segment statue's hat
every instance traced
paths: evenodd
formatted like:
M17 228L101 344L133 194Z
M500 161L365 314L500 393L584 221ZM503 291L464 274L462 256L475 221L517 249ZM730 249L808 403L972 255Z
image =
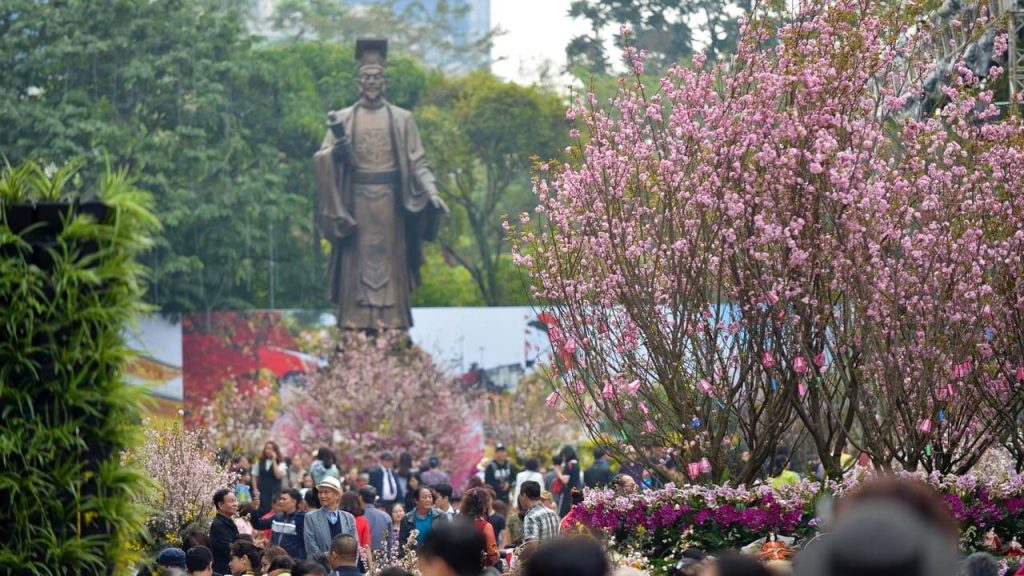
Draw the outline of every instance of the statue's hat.
M355 53L357 63L359 67L370 65L385 66L388 44L388 40L384 38L361 38L357 39Z

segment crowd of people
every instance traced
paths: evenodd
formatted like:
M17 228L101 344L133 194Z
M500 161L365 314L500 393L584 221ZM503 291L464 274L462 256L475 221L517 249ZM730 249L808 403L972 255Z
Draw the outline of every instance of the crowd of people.
M308 465L300 455L286 460L274 442L267 442L255 463L240 455L229 462L238 482L212 495L216 515L206 532L195 528L182 536L182 547L169 547L160 552L155 569L163 575L348 576L405 576L415 552L415 567L422 576L476 576L514 571L525 576L612 576L613 569L601 544L601 535L574 521L574 506L583 501L583 488L610 487L622 494L646 488L649 475L623 464L615 474L605 450L594 449L594 463L583 471L573 447L562 448L546 471L531 457L519 471L499 444L490 463L456 489L438 457L431 456L417 467L411 455L383 452L371 468L340 470L332 450L322 447ZM845 576L868 574L997 576L1017 571L1000 568L993 557L978 553L963 561L957 556L959 532L942 499L929 486L905 480L886 479L868 483L839 501L829 531L801 547L799 553L771 536L755 554L685 549L666 571L671 576ZM626 565L614 568L615 576L640 576L643 569Z

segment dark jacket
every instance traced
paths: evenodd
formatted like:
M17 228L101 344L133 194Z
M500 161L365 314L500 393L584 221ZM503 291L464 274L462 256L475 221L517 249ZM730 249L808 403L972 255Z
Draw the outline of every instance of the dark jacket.
M402 518L400 525L398 547L400 554L404 554L404 547L412 532L416 529L415 524L415 517L417 513L415 508ZM447 522L448 518L447 514L436 508L431 508L429 515L432 519L431 526L439 522Z
M369 472L369 484L375 488L380 499L384 502L384 469L379 466ZM396 498L385 502L403 502L405 498L405 493L399 480L398 473L396 470L392 470L392 477L395 484Z
M592 466L585 470L583 477L583 482L586 488L603 488L609 486L613 477L608 461L600 460L595 462Z
M237 527L232 519L218 514L211 523L209 532L210 546L213 558L212 568L214 572L225 574L229 573L230 549L231 545L237 537L239 533Z
M496 498L507 503L509 499L509 491L514 487L517 470L508 460L504 464L500 464L496 461L491 461L485 469L485 483L493 488ZM502 483L506 485L502 490Z
M268 519L261 519L257 511L253 511L250 517L250 522L255 530L272 530L272 543L285 549L292 558L297 560L306 558L304 542L304 520L305 514L301 512L295 512L290 515L280 513Z

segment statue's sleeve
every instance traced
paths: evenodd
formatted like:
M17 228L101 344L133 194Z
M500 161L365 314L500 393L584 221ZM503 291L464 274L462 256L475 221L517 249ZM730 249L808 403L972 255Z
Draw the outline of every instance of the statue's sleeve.
M414 194L424 193L426 197L437 194L437 189L434 175L427 161L425 151L414 119L410 114L406 130L406 136L410 170L414 179Z
M317 193L317 225L324 237L331 241L342 240L353 233L356 223L345 204L344 185L344 165L335 159L334 150L335 139L329 130L324 139L320 150L315 153L313 159Z
M405 131L409 162L409 166L412 178L412 198L407 199L406 208L412 212L417 212L422 215L417 219L418 235L421 239L432 241L437 239L440 228L445 218L445 213L437 209L430 200L431 196L438 194L435 177L427 161L425 151L415 122L410 113Z

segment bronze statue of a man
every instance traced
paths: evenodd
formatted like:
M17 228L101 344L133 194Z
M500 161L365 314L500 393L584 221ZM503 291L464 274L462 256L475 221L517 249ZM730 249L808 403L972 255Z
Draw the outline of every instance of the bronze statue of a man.
M347 330L408 329L412 324L410 294L419 285L419 270L423 262L422 241L435 239L442 219L448 210L438 194L434 177L426 161L421 139L411 113L385 100L385 66L387 40L360 39L356 47L360 99L350 107L328 113L328 131L314 160L317 189L317 226L332 247L328 274L330 299L336 306L339 327Z

